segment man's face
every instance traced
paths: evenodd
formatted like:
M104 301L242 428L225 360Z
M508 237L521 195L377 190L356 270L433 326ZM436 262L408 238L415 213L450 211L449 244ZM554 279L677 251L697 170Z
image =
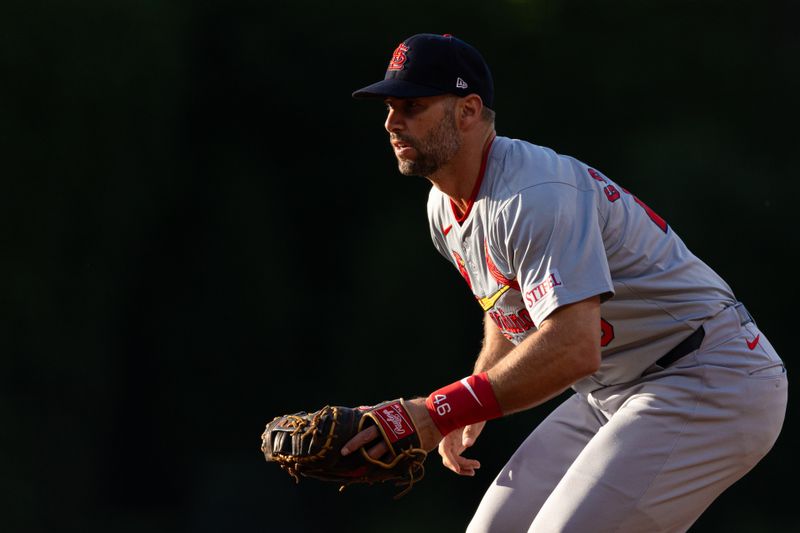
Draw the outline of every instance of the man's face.
M390 140L397 158L399 171L405 175L431 176L452 159L461 146L461 139L456 127L455 110L456 98L449 96L435 96L410 99L389 98L385 100L388 112L385 127L390 135Z

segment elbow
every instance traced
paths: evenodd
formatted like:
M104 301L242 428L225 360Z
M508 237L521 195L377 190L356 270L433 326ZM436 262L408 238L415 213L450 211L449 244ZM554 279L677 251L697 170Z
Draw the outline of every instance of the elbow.
M577 349L573 350L575 376L576 380L584 378L593 374L599 370L601 362L601 353L599 344L595 338L583 340Z
M599 370L601 363L601 353L599 345L595 345L590 351L590 353L587 353L587 375L593 374Z

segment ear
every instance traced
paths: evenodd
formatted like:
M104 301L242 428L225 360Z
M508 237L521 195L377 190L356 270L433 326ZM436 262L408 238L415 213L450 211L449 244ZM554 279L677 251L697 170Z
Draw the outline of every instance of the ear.
M483 108L483 102L479 95L473 93L464 97L460 98L457 108L457 119L464 129L468 129L480 121Z

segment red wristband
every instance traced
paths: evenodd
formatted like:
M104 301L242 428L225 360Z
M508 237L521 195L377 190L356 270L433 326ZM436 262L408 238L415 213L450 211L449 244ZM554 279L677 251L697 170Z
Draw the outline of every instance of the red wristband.
M443 436L452 431L477 422L488 420L502 416L502 411L492 389L486 371L460 380L431 393L426 400L426 406L435 424Z

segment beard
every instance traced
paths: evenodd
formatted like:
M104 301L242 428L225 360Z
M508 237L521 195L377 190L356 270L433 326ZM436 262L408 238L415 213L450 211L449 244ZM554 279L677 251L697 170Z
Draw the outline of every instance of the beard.
M409 176L413 175L425 177L433 175L444 165L449 162L461 147L462 141L457 132L453 105L445 110L445 114L438 126L429 132L426 136L419 140L395 134L390 135L392 140L400 140L412 146L417 153L417 158L413 160L407 159L398 159L398 167L401 174Z

